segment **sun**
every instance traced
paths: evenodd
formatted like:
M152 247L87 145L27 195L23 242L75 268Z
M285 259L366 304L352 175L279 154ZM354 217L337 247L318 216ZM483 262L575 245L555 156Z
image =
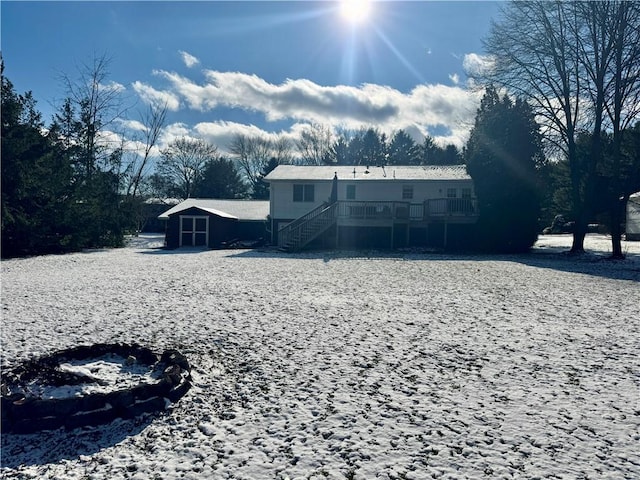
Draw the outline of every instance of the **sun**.
M371 12L371 0L340 0L340 12L342 17L347 21L353 24L358 24L364 22L369 16Z

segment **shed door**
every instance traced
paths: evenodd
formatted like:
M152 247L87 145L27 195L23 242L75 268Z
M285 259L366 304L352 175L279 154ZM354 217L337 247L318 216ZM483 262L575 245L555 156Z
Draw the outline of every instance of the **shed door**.
M209 225L209 217L205 216L180 216L180 246L206 246L207 244Z

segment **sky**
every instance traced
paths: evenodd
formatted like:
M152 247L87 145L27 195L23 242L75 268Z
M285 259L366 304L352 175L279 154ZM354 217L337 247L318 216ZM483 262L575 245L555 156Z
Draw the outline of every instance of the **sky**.
M168 114L161 145L180 137L204 138L224 151L236 133L269 138L285 137L294 142L305 128L314 123L336 131L373 127L389 135L402 128L420 143L427 134L443 145L452 143L461 148L466 140L482 94L468 79L467 73L483 66L482 38L488 34L491 20L499 17L500 2L432 1L374 1L368 3L368 14L355 18L343 14L344 2L288 1L284 2L216 1L182 2L175 1L43 2L4 0L1 4L1 44L6 76L19 94L31 90L47 124L67 94L62 78L78 79L83 65L91 65L95 58L108 57L108 85L119 90L126 110L113 134L135 138L141 114L150 104L167 104Z

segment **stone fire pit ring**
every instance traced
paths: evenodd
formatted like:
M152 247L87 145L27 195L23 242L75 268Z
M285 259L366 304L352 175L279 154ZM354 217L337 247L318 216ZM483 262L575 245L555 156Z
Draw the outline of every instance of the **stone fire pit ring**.
M167 350L160 355L145 347L135 344L124 344L116 343L74 347L24 362L3 372L1 386L1 427L3 433L32 433L43 430L52 430L63 427L68 429L109 423L117 418L133 418L142 414L161 411L180 399L191 387L191 369L186 357L176 350Z

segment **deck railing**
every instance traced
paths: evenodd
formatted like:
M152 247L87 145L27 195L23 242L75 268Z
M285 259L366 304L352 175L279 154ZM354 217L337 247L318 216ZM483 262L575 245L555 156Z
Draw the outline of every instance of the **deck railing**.
M286 251L297 251L326 231L338 220L353 220L385 223L392 222L414 222L427 221L435 217L458 217L463 216L474 217L478 215L477 203L475 199L467 198L443 198L426 200L422 203L398 202L340 201L332 203L324 203L302 216L281 228L278 232L278 245Z
M324 232L335 223L338 203L324 203L306 214L283 227L278 232L278 244L282 248L289 251L297 251Z
M425 218L437 216L478 216L477 200L472 198L442 198L440 199L431 199L426 201L424 205L425 209L424 214Z
M454 216L477 216L478 212L476 199L468 198L443 198L439 199L429 199L422 203L396 202L340 201L338 208L338 217L342 219L375 220L401 220L416 221L425 220L431 217Z

